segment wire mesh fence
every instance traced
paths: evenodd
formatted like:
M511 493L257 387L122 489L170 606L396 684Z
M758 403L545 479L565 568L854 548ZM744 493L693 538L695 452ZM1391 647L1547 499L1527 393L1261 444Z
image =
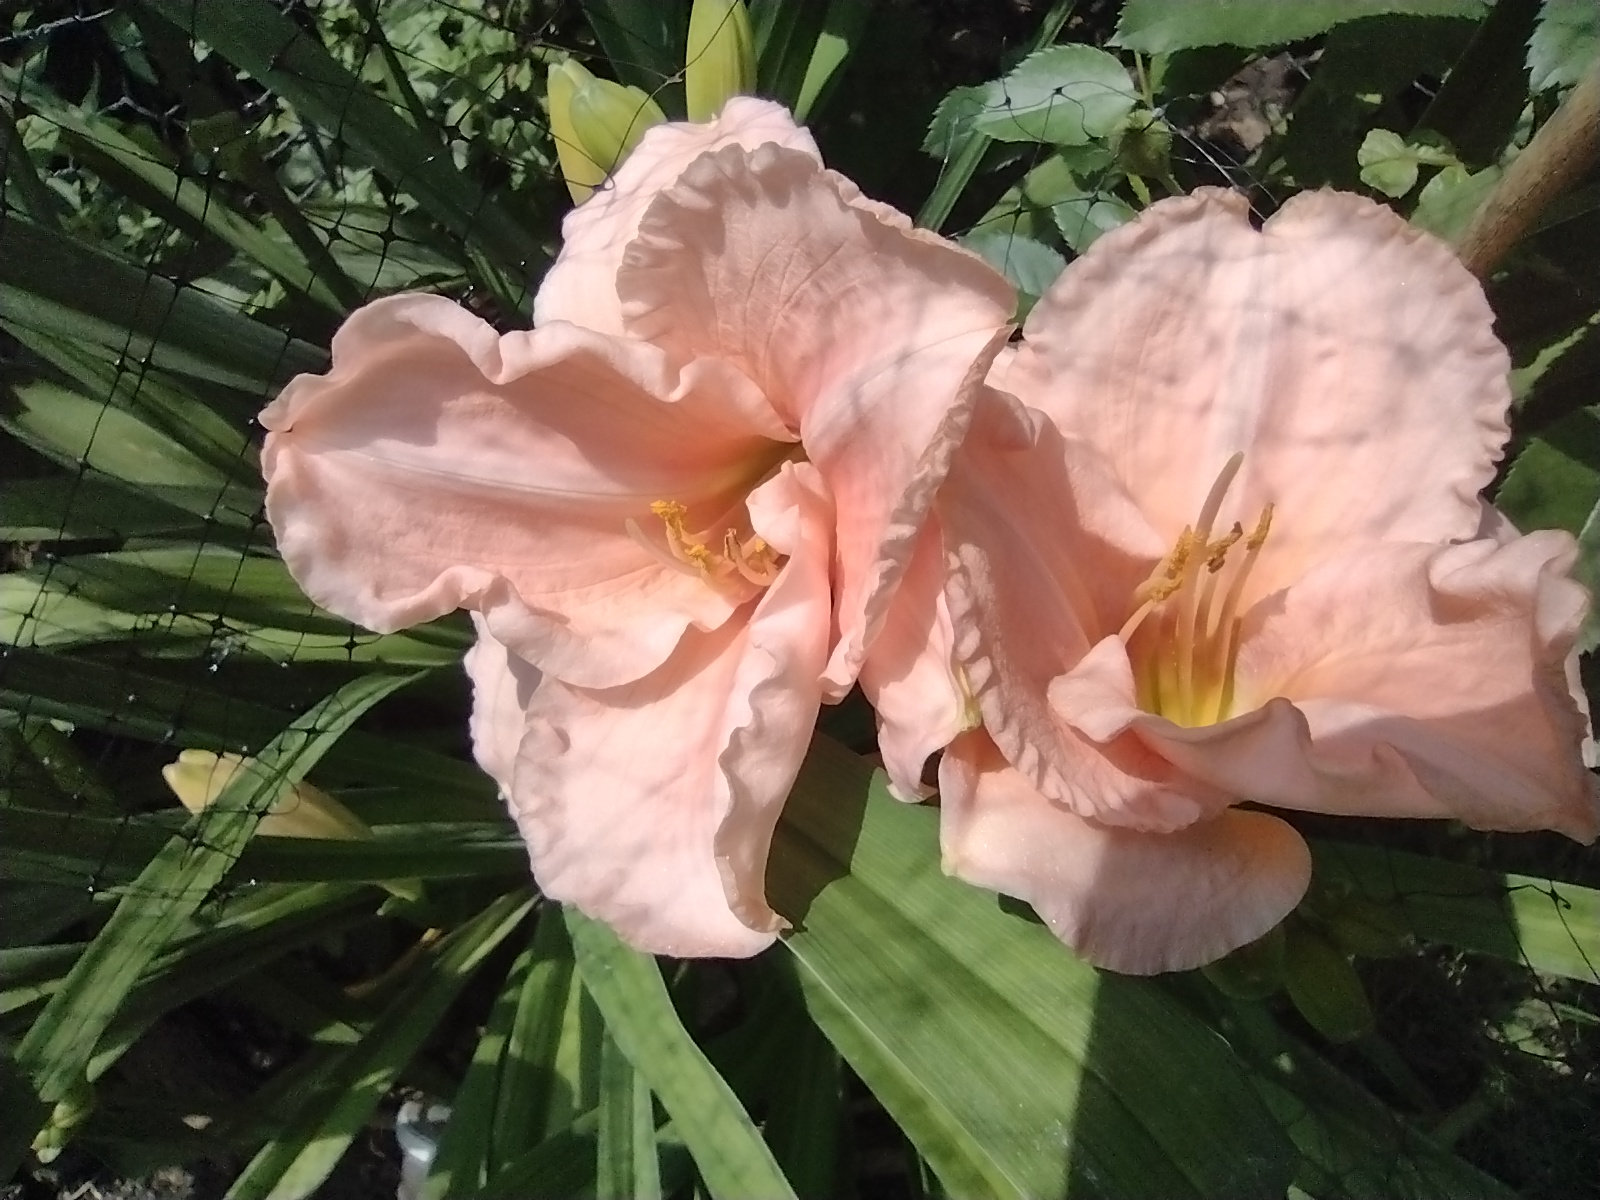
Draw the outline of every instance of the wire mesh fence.
M420 879L462 911L520 884L526 859L488 780L469 763L460 659L473 635L464 619L379 636L314 608L278 560L263 509L257 413L293 374L323 370L341 316L374 297L412 289L449 295L502 329L524 326L568 203L543 102L545 66L571 54L661 97L680 85L684 40L664 7L529 0L452 4L429 0L144 0L140 4L62 0L13 6L0 29L0 856L0 1037L39 1051L31 1024L81 967L93 932L115 919L161 923L168 941L135 924L94 1044L63 1058L122 1095L86 1124L98 1151L139 1169L131 1143L157 1136L128 1115L141 1081L115 1064L165 1014L247 982L258 992L226 1009L314 1048L353 1021L327 976L382 992L394 959L434 951L394 930ZM1600 1083L1600 971L1581 932L1600 920L1592 894L1547 880L1600 884L1592 859L1542 837L1514 847L1490 838L1329 822L1321 926L1370 935L1362 972L1377 1032L1320 1054L1305 1050L1305 1024L1281 1003L1274 1021L1215 998L1194 1001L1268 1076L1267 1099L1330 1195L1439 1195L1462 1179L1433 1165L1446 1148L1533 1196L1600 1195L1582 1169ZM950 226L1014 277L1053 270L1135 209L1125 164L1069 163L1072 190L1030 194L1053 152L1025 143L991 148L988 193L962 201ZM1151 111L1171 133L1172 186L1233 185L1266 217L1296 183L1272 165L1281 114L1309 86L1321 48L1258 57L1247 71ZM285 1111L296 1062L273 1050L267 1098L240 1099L212 1132L163 1123L156 1145L192 1156L255 1138ZM185 749L260 757L265 774L214 787L191 818L161 774ZM315 762L317 781L357 822L350 842L250 836L260 821L323 805L325 794L293 788ZM1334 1092L1372 1152L1361 1162L1327 1140L1327 1115L1302 1123L1316 1092ZM911 165L895 200L909 209L953 169L954 144ZM859 61L848 104L859 115L897 104L891 86ZM1042 221L1052 221L1046 266L1017 262ZM1088 39L1110 28L1098 5L1084 5L1071 32ZM943 87L972 80L949 54L930 74ZM910 4L888 7L926 33L939 19ZM381 944L391 962L336 944L345 935ZM1031 31L1038 16L1023 10L1002 32ZM1428 84L1392 101L1425 108ZM361 714L407 679L397 701Z

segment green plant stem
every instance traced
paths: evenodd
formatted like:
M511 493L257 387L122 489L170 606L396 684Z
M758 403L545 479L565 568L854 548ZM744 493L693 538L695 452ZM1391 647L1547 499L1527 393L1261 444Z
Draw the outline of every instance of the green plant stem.
M1594 64L1510 166L1457 241L1457 253L1468 268L1482 279L1489 276L1509 250L1530 230L1549 203L1593 166L1600 151L1600 61Z

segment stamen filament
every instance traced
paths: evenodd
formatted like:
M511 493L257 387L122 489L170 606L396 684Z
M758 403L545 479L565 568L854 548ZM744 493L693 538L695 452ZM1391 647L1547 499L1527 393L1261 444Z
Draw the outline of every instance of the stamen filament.
M631 539L664 565L682 573L693 575L712 583L730 580L736 574L750 584L764 588L776 580L782 558L762 537L753 536L742 542L738 530L731 526L723 531L720 554L707 547L703 535L691 535L686 524L688 509L678 501L662 500L651 503L650 508L665 526L665 547L646 536L634 519L628 518L623 522Z
M674 570L687 575L697 576L701 573L693 565L651 540L640 528L637 522L631 516L624 521L626 530L632 540L661 563Z
M1194 585L1201 559L1209 556L1211 531L1229 488L1242 464L1243 452L1236 452L1226 463L1214 482L1203 505L1195 530L1196 545L1200 548L1200 554L1190 554L1185 566L1183 582L1179 590L1186 600L1180 612L1178 642L1178 687L1180 707L1187 718L1194 702L1194 643L1198 610L1199 591Z
M1249 536L1238 522L1213 542L1210 537L1228 492L1242 464L1242 453L1229 458L1208 492L1196 523L1183 529L1172 548L1133 592L1133 611L1119 631L1119 637L1130 646L1141 707L1189 727L1223 721L1231 711L1242 624L1239 613L1247 583L1270 529L1274 506L1267 504ZM1245 557L1229 572L1228 555L1242 540Z

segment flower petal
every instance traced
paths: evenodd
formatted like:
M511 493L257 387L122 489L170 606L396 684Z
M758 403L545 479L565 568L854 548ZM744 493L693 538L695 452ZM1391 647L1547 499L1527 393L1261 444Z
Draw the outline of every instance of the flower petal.
M861 669L860 684L877 715L878 747L889 778L889 791L902 801L925 799L934 790L921 781L927 759L969 725L968 702L954 659L954 633L944 592L946 569L944 551L937 520L930 517L924 526L903 579L886 616L881 633L872 644Z
M1272 535L1252 582L1252 599L1295 579L1308 561L1369 540L1445 541L1472 537L1479 519L1478 493L1489 481L1507 433L1508 358L1492 332L1493 316L1477 283L1446 246L1379 205L1350 194L1319 192L1295 196L1258 232L1251 228L1243 196L1205 189L1191 196L1159 202L1135 221L1103 237L1065 272L1030 314L1023 348L998 383L1049 414L1067 434L1088 440L1108 457L1115 473L1169 540L1194 517L1215 476L1236 451L1246 456L1219 527L1237 519L1250 529L1264 503L1276 504Z
M622 321L615 280L626 248L637 232L640 219L658 192L674 183L688 164L705 152L731 145L752 149L770 142L818 157L811 135L778 104L750 97L732 97L713 121L701 123L677 122L651 127L622 163L608 183L564 218L562 252L543 278L533 306L536 325L561 320L611 334L622 333Z
M665 659L685 626L716 627L754 590L711 586L691 572L672 569L629 534L628 521L666 540L650 502L669 498L689 506L693 529L726 513L789 448L764 436L779 431L764 401L736 372L711 361L673 370L656 350L563 325L498 337L485 323L441 297L403 296L377 302L356 312L333 339L334 365L326 376L299 376L260 416L269 433L263 455L268 514L286 563L307 594L325 607L375 630L392 631L465 606L488 614L495 635L536 665L578 684L604 686L639 677Z
M1305 843L1289 825L1265 813L1231 810L1173 833L1148 833L1106 827L1048 802L1003 757L982 731L962 735L946 752L941 764L941 842L946 872L1028 902L1058 937L1093 965L1140 975L1192 968L1210 962L1266 933L1295 907L1309 883L1312 862Z
M1570 536L1545 531L1505 543L1483 540L1449 547L1383 544L1320 564L1294 586L1258 604L1246 619L1235 700L1241 715L1215 725L1187 729L1136 708L1126 652L1118 638L1107 638L1047 689L1051 707L1061 721L1109 753L1132 740L1179 773L1225 797L1314 812L1399 818L1455 818L1479 828L1509 830L1554 829L1586 842L1600 833L1600 810L1584 753L1588 724L1569 669L1572 645L1588 602L1581 588L1565 576L1574 554Z
M527 713L534 691L542 677L538 670L514 655L490 634L481 615L473 614L479 637L463 658L463 666L472 685L472 707L469 719L469 730L474 756L480 767L495 781L503 795L510 795L514 762L524 734Z
M1049 799L1085 817L1135 827L1169 829L1196 821L1213 796L1188 794L1189 782L1128 738L1119 751L1093 746L1059 718L1046 699L1050 683L1075 668L1104 628L1120 626L1128 600L1164 548L1120 487L1088 448L1067 443L1049 421L991 392L979 402L972 427L938 498L938 512L952 568L946 591L955 635L955 653L989 732L1010 761ZM1142 555L1129 554L1127 546L1142 547Z
M1321 564L1300 582L1248 614L1239 662L1239 698L1268 694L1287 696L1306 716L1319 771L1336 779L1311 798L1297 798L1294 806L1318 811L1396 816L1453 816L1479 828L1515 830L1553 828L1586 842L1600 833L1600 812L1582 750L1590 732L1572 666L1574 642L1589 602L1584 590L1568 576L1577 551L1569 534L1543 531L1501 542L1487 539L1446 547L1389 544Z
M819 701L818 676L826 654L829 625L828 558L831 511L813 468L790 463L751 497L751 520L758 533L789 558L768 591L719 630L686 632L675 654L652 675L618 689L586 690L547 680L532 693L511 791L512 808L529 847L535 874L545 892L611 924L625 940L641 950L678 956L750 955L770 944L783 922L764 901L764 869L772 831L810 740Z
M617 282L628 332L665 348L681 363L705 355L731 360L763 388L826 478L839 512L836 613L840 633L826 676L827 694L835 699L849 689L912 551L917 531L966 425L966 408L1003 341L1013 304L1012 288L981 259L934 235L888 220L807 154L770 145L751 152L732 147L701 156L649 207Z

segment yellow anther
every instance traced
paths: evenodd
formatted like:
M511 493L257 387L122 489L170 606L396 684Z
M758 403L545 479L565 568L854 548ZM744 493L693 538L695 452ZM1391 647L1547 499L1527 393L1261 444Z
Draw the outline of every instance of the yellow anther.
M1227 534L1207 547L1206 568L1213 574L1220 570L1224 564L1229 549L1245 535L1240 523L1235 523Z
M1252 551L1259 550L1266 540L1269 534L1274 508L1273 503L1267 503L1264 507L1255 530L1251 534L1246 543L1247 549Z
M665 549L645 535L631 518L626 523L630 537L664 563L681 571L698 575L709 582L725 581L736 575L759 587L766 587L776 578L782 556L757 535L742 542L737 527L726 527L719 541L720 553L709 548L704 542L705 535L690 534L687 526L688 508L678 501L659 500L649 504L650 511L661 520L665 528Z
M1130 649L1140 706L1187 727L1225 721L1231 712L1238 649L1239 607L1246 598L1245 586L1270 528L1273 508L1267 504L1250 534L1239 521L1213 540L1212 533L1244 457L1237 453L1227 460L1207 493L1195 523L1184 527L1167 555L1132 594L1133 611L1119 633ZM1246 550L1240 561L1229 562L1233 549L1242 542Z

